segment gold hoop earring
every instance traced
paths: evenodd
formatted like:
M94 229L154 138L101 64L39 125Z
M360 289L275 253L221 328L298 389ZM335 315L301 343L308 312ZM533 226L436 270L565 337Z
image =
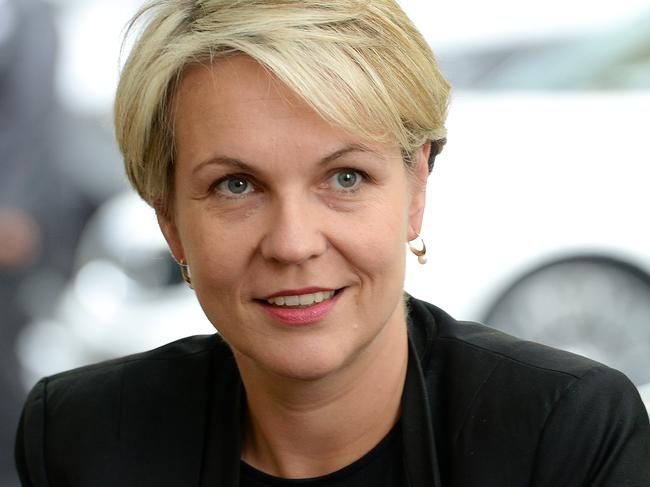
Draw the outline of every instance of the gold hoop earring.
M411 252L418 257L418 262L423 265L427 262L427 258L426 254L427 250L423 239L418 235L416 238L408 242L408 245ZM415 246L414 242L416 242L419 241L419 245Z
M186 262L185 259L180 259L178 262L179 267L181 275L183 279L188 285L189 287L193 289L192 281L191 278L191 274L189 266Z

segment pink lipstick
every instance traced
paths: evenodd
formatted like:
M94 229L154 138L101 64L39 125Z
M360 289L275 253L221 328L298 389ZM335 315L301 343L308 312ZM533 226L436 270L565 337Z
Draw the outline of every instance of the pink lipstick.
M267 301L260 301L262 308L274 319L287 325L294 326L302 326L311 324L320 321L326 317L334 306L342 294L342 290L337 292L320 288L306 288L298 290L288 290L275 293L265 299L274 301L273 305Z

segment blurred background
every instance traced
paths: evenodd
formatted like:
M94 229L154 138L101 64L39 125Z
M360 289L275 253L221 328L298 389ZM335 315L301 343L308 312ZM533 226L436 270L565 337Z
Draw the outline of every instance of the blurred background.
M650 146L647 133L650 108L650 0L608 2L541 0L518 2L511 0L438 2L406 0L400 2L430 42L455 90L449 118L449 141L430 179L423 235L430 253L425 267L408 258L406 289L417 297L427 299L458 318L478 320L517 335L586 355L625 371L644 394L649 394L650 366ZM129 191L112 134L111 105L119 70L123 27L141 3L137 0L0 0L0 487L15 487L11 448L21 403L28 389L41 376L91 362L148 349L186 335L213 332L190 291L182 283L157 228L153 212Z

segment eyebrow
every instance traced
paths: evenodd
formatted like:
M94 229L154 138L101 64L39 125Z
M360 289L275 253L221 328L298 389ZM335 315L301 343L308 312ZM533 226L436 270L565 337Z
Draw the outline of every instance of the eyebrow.
M218 155L200 163L192 170L192 177L205 167L213 164L222 165L233 166L247 172L254 172L258 170L252 165L240 159L228 156L222 156ZM346 146L322 158L318 163L320 165L325 165L338 159L343 157L348 154L355 152L370 153L377 156L383 160L386 158L380 153L362 144L354 143Z

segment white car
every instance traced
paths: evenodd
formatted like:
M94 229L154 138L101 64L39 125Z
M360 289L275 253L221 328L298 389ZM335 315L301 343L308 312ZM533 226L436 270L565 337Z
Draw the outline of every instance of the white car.
M406 288L460 316L481 320L517 335L584 354L625 371L636 384L650 383L650 148L648 144L648 116L650 110L650 11L615 28L574 39L540 39L441 57L455 87L465 88L453 100L449 123L449 142L430 181L425 237L431 239L431 267L425 271L411 266Z
M449 141L429 181L425 227L422 233L430 253L429 262L421 268L410 259L406 287L413 294L437 304L458 317L481 320L511 333L590 356L625 371L638 385L650 381L650 148L647 142L646 114L650 113L650 92L625 95L597 94L571 95L542 93L510 95L459 94L454 102L449 119Z

